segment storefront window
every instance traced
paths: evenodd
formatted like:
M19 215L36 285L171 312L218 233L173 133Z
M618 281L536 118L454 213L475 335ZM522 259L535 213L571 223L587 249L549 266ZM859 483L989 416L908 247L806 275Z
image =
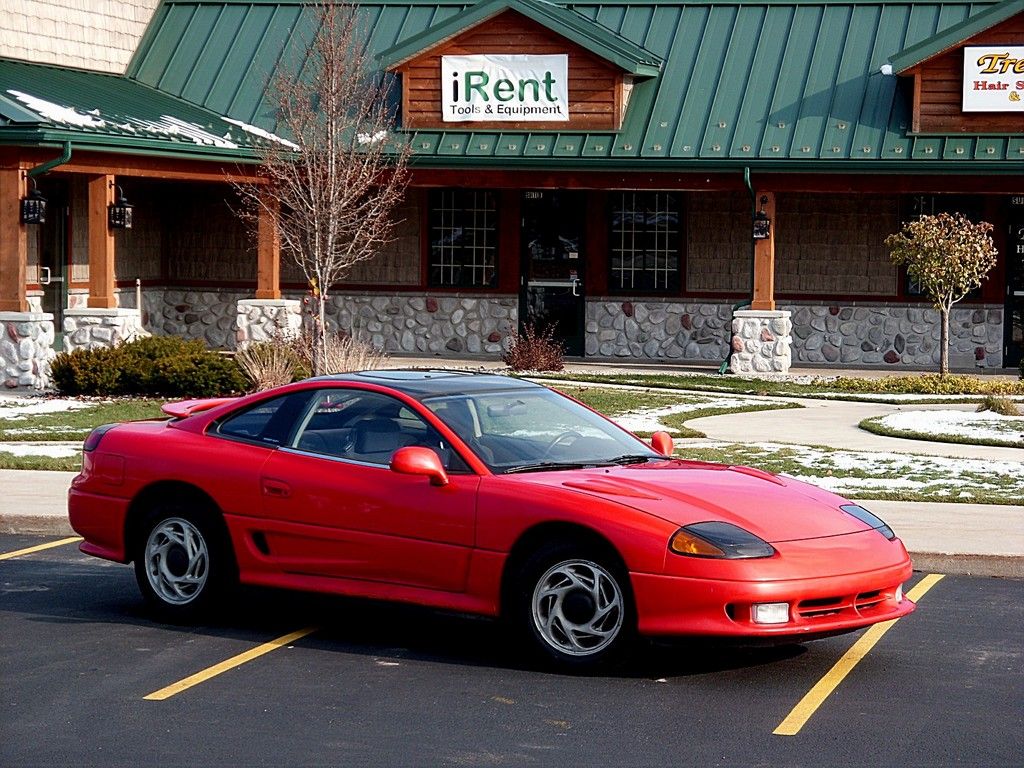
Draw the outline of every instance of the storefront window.
M429 202L430 251L429 280L430 286L453 287L492 287L497 283L497 246L498 242L496 196L492 191L466 190L436 190L431 192Z
M610 287L614 290L641 291L676 291L679 286L679 214L678 199L674 194L662 192L620 192L611 194L610 267Z

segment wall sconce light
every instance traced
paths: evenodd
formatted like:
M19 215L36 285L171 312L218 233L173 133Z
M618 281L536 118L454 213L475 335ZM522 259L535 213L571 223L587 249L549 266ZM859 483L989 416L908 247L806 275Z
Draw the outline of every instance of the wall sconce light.
M118 185L117 190L117 196L115 202L108 206L108 224L111 229L132 229L133 206L128 202L123 193L123 190Z
M25 197L20 200L20 220L22 224L44 224L46 220L47 200L38 190L34 179L32 179L32 188Z
M754 215L753 224L752 236L754 240L760 240L769 239L771 228L771 221L764 209L768 201L767 196L761 196L760 201L761 209Z

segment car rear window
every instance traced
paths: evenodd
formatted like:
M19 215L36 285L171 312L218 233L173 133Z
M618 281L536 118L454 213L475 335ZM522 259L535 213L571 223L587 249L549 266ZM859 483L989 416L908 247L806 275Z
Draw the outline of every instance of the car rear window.
M292 393L263 401L239 413L232 414L219 423L216 429L216 433L223 436L258 442L274 446L286 444L295 427L296 422L305 410L312 393L307 390Z

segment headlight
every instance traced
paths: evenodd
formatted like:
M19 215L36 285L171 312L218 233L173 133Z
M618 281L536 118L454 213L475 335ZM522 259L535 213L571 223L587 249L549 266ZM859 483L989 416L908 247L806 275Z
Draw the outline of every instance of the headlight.
M676 554L699 557L730 559L745 559L770 557L776 552L771 545L749 532L737 526L723 522L702 522L683 527L672 536L669 543L670 550Z
M876 530L890 540L894 540L896 536L892 529L883 521L875 515L857 504L849 504L839 507L844 511L872 528Z

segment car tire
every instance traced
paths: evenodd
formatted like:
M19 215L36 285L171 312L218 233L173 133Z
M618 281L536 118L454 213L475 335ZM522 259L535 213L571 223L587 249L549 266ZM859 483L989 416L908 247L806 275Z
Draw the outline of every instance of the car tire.
M222 599L237 580L234 560L227 537L213 515L177 504L159 506L147 516L138 539L134 560L136 580L146 601L163 619L176 623L187 623L203 616Z
M636 619L628 576L616 557L595 548L585 548L576 544L555 542L539 548L523 564L516 582L511 621L538 660L561 669L583 672L606 668L622 660L636 633Z

